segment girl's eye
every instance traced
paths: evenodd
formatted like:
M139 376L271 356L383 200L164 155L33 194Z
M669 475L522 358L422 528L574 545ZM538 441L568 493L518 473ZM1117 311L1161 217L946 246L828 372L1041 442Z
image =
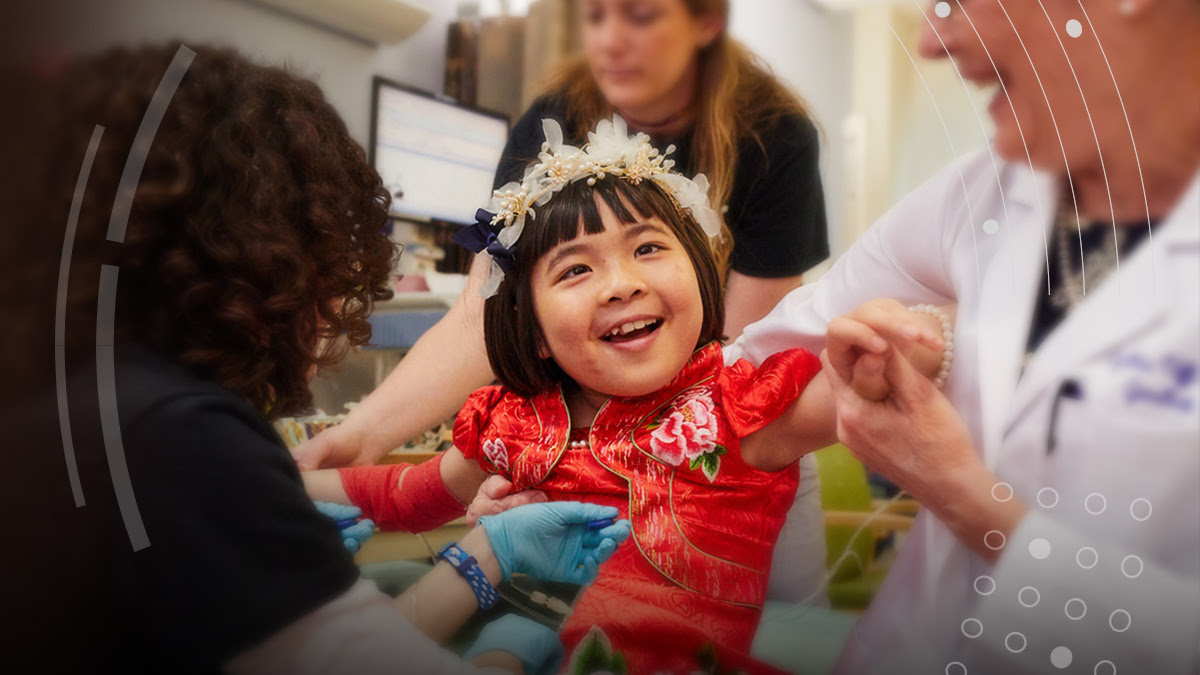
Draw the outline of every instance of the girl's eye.
M569 268L562 273L559 278L561 280L569 279L585 273L590 269L584 265L576 265Z
M664 247L658 244L651 243L649 244L643 244L638 247L635 253L640 256L643 255L647 255L664 249Z

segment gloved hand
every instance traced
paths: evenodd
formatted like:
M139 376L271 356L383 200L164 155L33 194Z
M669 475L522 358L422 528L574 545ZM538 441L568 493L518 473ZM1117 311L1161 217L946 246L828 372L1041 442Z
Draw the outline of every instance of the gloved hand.
M464 657L468 661L481 654L493 651L504 651L522 660L527 675L551 675L557 672L565 656L564 649L556 633L543 625L525 617L509 613L485 626L476 641L467 651Z
M375 528L374 522L369 519L361 519L362 513L360 508L354 506L328 502L315 501L317 510L337 523L346 549L351 553L356 553L364 542L372 536Z
M632 532L629 520L620 520L599 530L588 530L587 523L619 516L615 507L576 502L552 502L523 505L496 515L479 517L479 523L486 531L505 580L515 573L524 573L544 580L584 584L590 583L596 578L599 565L610 557L617 547Z

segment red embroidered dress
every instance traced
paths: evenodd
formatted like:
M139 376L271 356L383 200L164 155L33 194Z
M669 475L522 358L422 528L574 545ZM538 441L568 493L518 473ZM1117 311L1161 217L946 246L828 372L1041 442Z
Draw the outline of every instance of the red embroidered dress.
M480 389L470 397L454 424L455 446L490 472L505 475L520 489L542 489L554 500L578 500L616 506L632 523L632 536L601 569L597 581L583 592L561 634L569 654L593 625L601 629L615 650L623 652L632 673L689 672L698 667L696 652L707 643L713 643L723 664L740 662L749 651L763 604L773 547L796 490L798 475L795 464L779 472L762 472L742 462L739 440L766 425L787 409L821 367L815 355L796 349L772 356L758 370L744 360L725 368L719 344L713 343L695 352L680 374L662 390L637 398L611 398L599 411L590 430L576 430L576 437L588 439L588 447L570 447L571 423L561 391L553 389L528 400L497 386Z

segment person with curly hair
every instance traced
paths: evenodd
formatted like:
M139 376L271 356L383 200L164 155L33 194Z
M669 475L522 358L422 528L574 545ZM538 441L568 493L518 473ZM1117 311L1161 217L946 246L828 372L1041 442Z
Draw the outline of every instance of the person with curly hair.
M36 658L38 672L476 672L476 668L437 647L490 598L486 590L514 571L583 584L623 538L623 524L599 534L586 526L617 511L587 504L538 505L480 525L458 542L464 560L452 567L450 555L396 602L362 579L335 526L309 501L291 457L269 421L311 407L311 375L370 338L369 314L375 302L391 297L390 275L398 251L385 232L390 195L316 84L225 50L172 45L115 50L66 64L36 88L22 88L41 115L24 117L40 146L24 166L37 209L17 211L25 256L66 241L62 266L23 264L30 299L63 292L55 344L61 369L58 408L73 485L28 473L26 511L41 525L34 556L21 556L13 578L39 581L4 602L26 629L14 654ZM471 651L477 664L530 673L552 663L562 649L552 631L525 619L508 618L487 627ZM51 341L31 340L27 354L41 364ZM45 428L47 416L34 413L21 428ZM67 637L72 649L37 649Z

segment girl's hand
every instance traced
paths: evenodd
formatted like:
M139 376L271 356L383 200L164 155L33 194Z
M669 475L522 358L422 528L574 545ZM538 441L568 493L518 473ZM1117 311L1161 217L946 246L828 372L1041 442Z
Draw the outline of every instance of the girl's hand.
M883 374L886 362L896 354L913 363L926 377L934 377L941 363L942 351L946 346L939 321L931 315L913 312L895 300L882 298L864 303L843 317L836 318L830 322L827 338L830 364L847 384L865 399L877 401L887 397L891 390Z
M525 490L510 495L513 484L501 475L491 475L481 485L474 499L469 506L466 515L466 523L473 528L477 524L479 517L499 514L511 508L528 504L547 502L548 498L546 494L539 490Z

